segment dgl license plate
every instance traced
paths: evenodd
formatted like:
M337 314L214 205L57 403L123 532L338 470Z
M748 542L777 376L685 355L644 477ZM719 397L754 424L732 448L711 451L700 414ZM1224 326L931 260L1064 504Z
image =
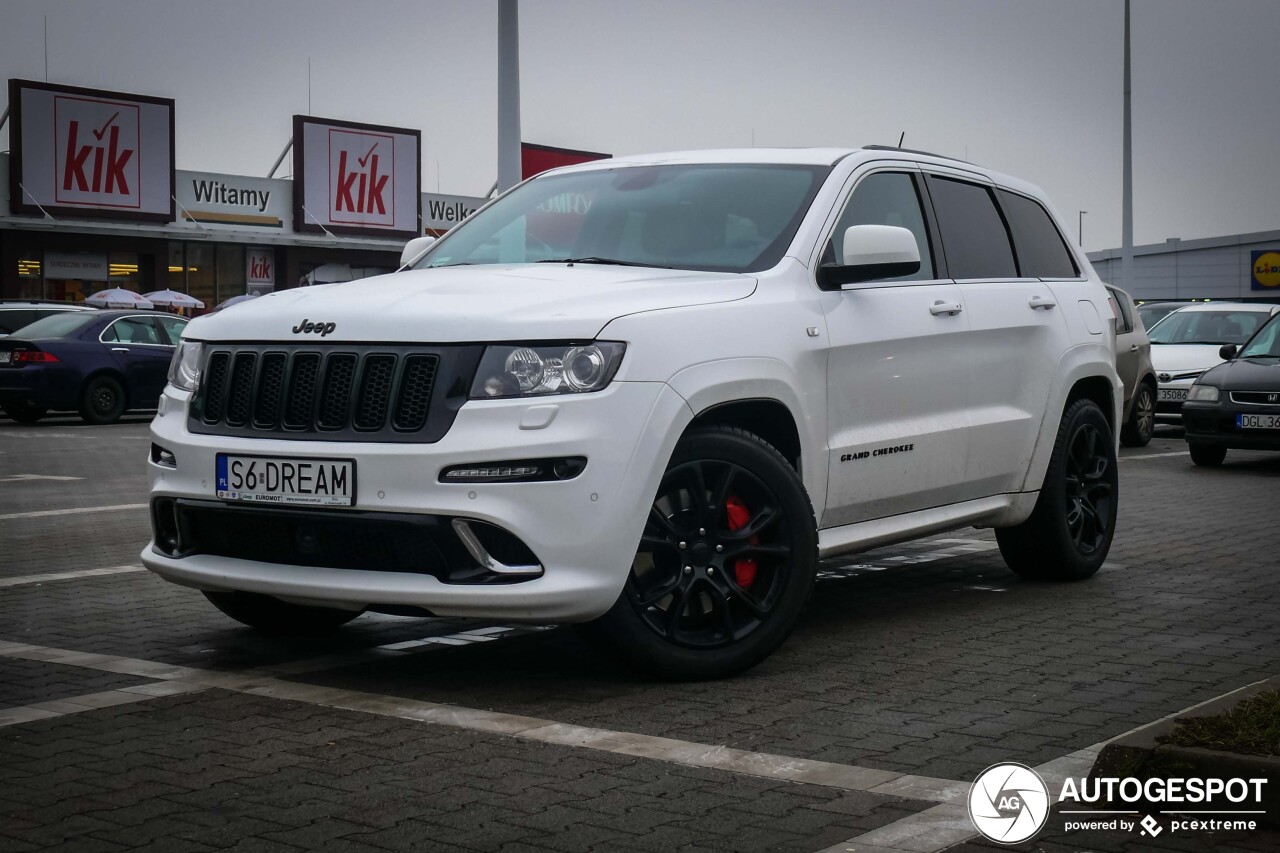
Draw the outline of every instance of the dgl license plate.
M318 506L352 506L355 498L355 460L247 456L218 454L216 458L216 496L221 499L250 502Z
M1267 415L1237 414L1237 428L1244 429L1262 429L1266 430L1275 429L1280 429L1280 415Z

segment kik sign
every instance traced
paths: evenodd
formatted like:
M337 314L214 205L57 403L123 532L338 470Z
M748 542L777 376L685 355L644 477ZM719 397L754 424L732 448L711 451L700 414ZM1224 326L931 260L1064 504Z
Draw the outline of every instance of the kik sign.
M173 100L14 80L9 85L13 117L14 155L11 159L11 211L42 216L42 211L69 216L166 221L173 220Z
M264 248L265 249L246 249L246 283L252 285L274 285L275 281L274 267L275 263L273 250Z
M294 116L294 163L295 227L301 231L323 231L409 238L419 233L420 211L420 135L418 131Z

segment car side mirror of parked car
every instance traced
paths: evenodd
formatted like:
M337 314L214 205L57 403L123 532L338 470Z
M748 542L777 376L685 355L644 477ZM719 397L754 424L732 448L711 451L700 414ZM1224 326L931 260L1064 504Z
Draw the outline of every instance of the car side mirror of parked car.
M400 259L400 266L403 267L418 260L430 247L437 239L431 236L422 236L409 240L402 251Z
M1234 358L1238 351L1237 345L1233 343L1223 344L1219 351L1220 357L1224 360L1230 360Z
M819 283L823 290L837 290L847 284L899 277L917 272L921 265L919 249L914 234L908 229L896 226L864 224L851 226L844 232L841 257L836 264L823 264L819 269Z

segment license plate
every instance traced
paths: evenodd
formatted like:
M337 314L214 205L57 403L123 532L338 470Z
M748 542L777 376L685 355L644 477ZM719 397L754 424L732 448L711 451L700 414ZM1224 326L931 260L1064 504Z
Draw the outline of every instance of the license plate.
M1275 429L1280 429L1280 415L1267 415L1237 414L1237 428L1244 429L1262 429L1266 430Z
M1158 389L1158 401L1185 401L1188 397L1188 389Z
M355 498L355 460L250 456L218 454L216 458L216 495L220 499L262 503L320 506L352 506Z
M6 364L10 363L11 357L11 351L2 351L0 354L0 364Z

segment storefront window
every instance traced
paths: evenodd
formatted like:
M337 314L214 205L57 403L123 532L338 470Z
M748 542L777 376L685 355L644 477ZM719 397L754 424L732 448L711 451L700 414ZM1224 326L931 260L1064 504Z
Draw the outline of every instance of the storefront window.
M216 274L214 263L214 247L209 244L186 243L186 292L191 296L204 302L206 309L212 309L217 303Z
M118 252L113 252L108 255L109 271L109 282L107 286L113 288L119 288L139 293L143 292L142 281L142 275L140 271L139 257L136 253Z
M169 257L167 271L167 281L161 289L169 289L183 293L187 292L186 279L186 268L184 249L184 244L177 242L169 242Z
M235 296L244 294L246 290L246 268L245 247L237 245L217 245L217 302L221 303ZM212 303L206 306L212 309Z
M17 297L24 299L37 299L44 298L44 284L41 260L38 252L28 252L19 257L17 262L19 287Z

